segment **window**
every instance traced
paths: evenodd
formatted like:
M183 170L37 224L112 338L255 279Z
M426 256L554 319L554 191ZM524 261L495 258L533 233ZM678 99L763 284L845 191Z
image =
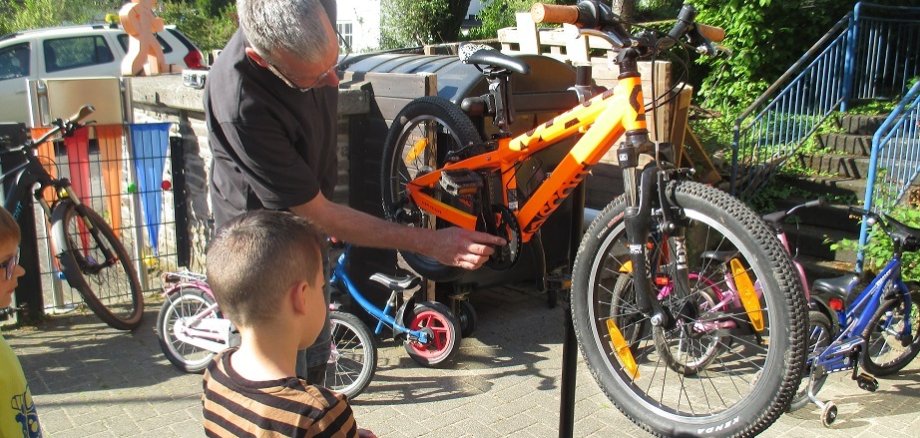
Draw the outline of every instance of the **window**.
M336 29L346 43L348 47L353 47L353 43L352 39L353 33L352 22L337 22ZM341 47L341 49L345 50L345 47Z
M128 40L129 36L124 33L117 35L117 39L124 52L127 53L128 51ZM168 54L173 50L169 44L157 33L156 37L159 43L164 54Z
M43 44L44 50L46 70L52 72L114 62L114 55L102 36L82 36L75 37L46 40Z
M30 73L30 48L28 42L5 48L0 50L0 80L12 79L16 78L27 77Z

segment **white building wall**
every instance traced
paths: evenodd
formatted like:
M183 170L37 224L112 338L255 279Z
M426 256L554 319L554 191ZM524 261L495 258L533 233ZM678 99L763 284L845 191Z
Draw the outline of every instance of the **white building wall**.
M344 23L351 23L352 33L352 52L363 52L375 49L379 47L381 28L381 0L337 0L337 26L341 27Z
M480 12L483 7L481 0L471 0L470 5L465 18L476 15Z

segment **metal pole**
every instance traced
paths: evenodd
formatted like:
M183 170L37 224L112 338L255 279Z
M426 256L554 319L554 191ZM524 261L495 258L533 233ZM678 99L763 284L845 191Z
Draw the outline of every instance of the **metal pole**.
M573 437L575 395L577 367L577 344L571 311L571 301L568 296L563 296L563 306L565 330L562 357L562 370L560 388L561 394L560 409L559 438ZM584 181L578 185L572 196L572 217L569 254L569 264L573 264L580 244L583 226L585 195L586 191Z

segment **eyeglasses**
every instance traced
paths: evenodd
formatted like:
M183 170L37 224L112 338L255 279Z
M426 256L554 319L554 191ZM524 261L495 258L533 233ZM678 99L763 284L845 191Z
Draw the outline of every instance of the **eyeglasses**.
M335 64L318 76L310 86L305 88L300 87L292 80L285 75L273 65L266 60L267 69L284 82L287 86L303 93L315 88L320 84L326 81L329 75L337 75L345 65L347 60L350 55L350 46L345 38L337 31L336 32L340 51L344 51L344 56Z
M6 280L11 280L15 273L16 268L18 265L20 254L19 248L18 247L15 254L10 257L7 261L3 262L0 266L6 270L6 274L5 276Z

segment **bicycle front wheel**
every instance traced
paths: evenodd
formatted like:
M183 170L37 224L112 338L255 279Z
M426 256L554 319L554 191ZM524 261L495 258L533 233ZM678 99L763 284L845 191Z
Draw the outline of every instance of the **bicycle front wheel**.
M673 285L672 237L662 231L660 211L653 216L652 232L647 243L653 285L659 289L657 298L672 323L657 327L638 308L634 293L628 293L622 288L633 283L624 219L626 205L624 196L614 201L597 217L584 236L574 264L571 304L576 335L589 368L606 395L626 416L650 432L663 436L750 435L764 430L782 414L799 383L805 357L807 309L800 283L786 254L768 228L749 208L723 192L697 183L680 181L669 183L668 192L685 215L686 260L690 274L688 291L673 289L664 294L663 286ZM686 346L699 344L704 339L705 355L688 355ZM718 348L710 348L712 341L718 342ZM688 369L688 360L693 360L693 369Z
M52 214L52 234L64 274L70 286L78 290L89 308L103 321L111 327L122 330L133 330L140 325L144 307L143 297L137 274L127 251L107 223L87 205L65 201L56 206Z
M377 364L377 353L373 338L370 331L360 319L351 314L339 311L330 311L329 316L331 327L332 346L323 386L344 394L351 400L358 396L367 386L371 381L375 373Z
M158 314L156 329L160 346L165 356L175 366L186 373L200 373L204 371L216 353L208 349L185 342L177 336L177 329L184 330L176 325L189 320L195 319L204 312L209 312L201 318L222 318L222 314L216 308L211 309L215 303L212 296L194 285L182 285L178 292L168 295Z
M866 350L862 357L862 365L865 370L875 376L888 376L896 373L909 364L920 352L920 302L920 290L911 291L909 307L902 296L884 302L873 316L863 335L866 340Z
M391 221L419 228L444 227L449 225L418 207L409 200L406 186L409 181L442 167L446 161L447 154L473 144L481 144L482 140L469 117L448 100L437 97L424 97L412 101L396 116L388 132L385 142L381 173L381 187L384 213ZM408 252L400 252L407 263L422 276L437 281L449 281L458 278L464 271L460 268L446 266L431 258ZM469 209L458 202L456 208ZM451 202L446 199L440 199L444 202Z

